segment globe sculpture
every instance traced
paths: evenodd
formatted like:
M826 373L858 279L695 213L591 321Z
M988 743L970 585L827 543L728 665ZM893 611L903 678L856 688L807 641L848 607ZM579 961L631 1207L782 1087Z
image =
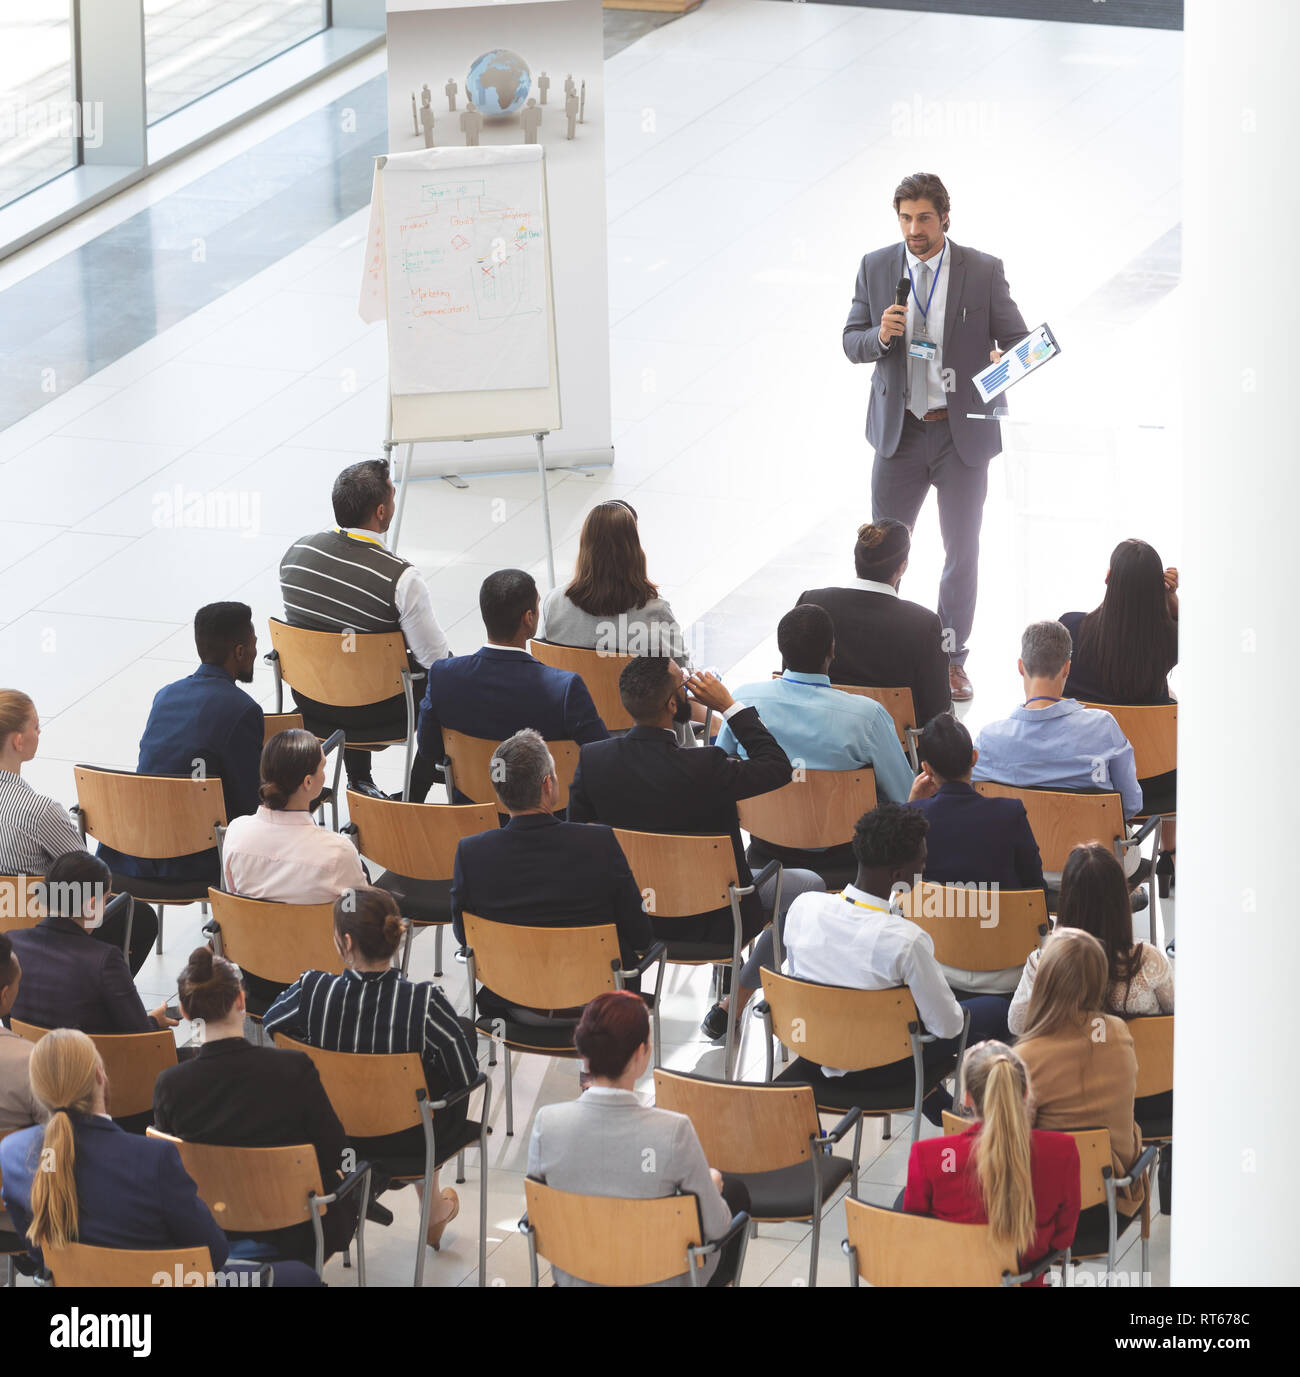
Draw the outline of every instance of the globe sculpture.
M469 97L484 116L502 116L512 114L522 107L529 94L532 85L530 69L521 57L507 49L499 48L485 53L472 63L466 79L466 86Z

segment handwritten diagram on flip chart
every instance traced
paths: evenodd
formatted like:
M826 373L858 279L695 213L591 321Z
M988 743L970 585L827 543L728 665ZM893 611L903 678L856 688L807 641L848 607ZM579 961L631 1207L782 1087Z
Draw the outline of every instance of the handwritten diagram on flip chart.
M362 302L362 314L388 315L390 390L393 396L549 387L550 377L548 280L541 147L434 150L389 156L382 177L382 223L373 207ZM466 154L481 155L467 164Z

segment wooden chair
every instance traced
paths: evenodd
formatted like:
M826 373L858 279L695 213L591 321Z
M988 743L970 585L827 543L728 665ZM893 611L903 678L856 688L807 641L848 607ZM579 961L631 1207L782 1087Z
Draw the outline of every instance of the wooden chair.
M605 726L611 732L630 729L635 723L622 704L618 683L622 670L637 656L560 645L531 639L528 643L528 652L544 664L576 674L582 679Z
M33 927L46 916L44 882L41 876L0 875L0 932L6 933Z
M228 825L221 779L214 777L142 775L77 764L74 769L78 802L72 812L83 839L90 836L120 853L150 860L172 859L212 850L219 850L218 829ZM114 881L137 900L159 906L156 952L162 954L164 906L196 903L206 906L207 884L200 880L165 880L118 875Z
M1147 1175L1156 1154L1155 1146L1145 1148L1127 1177L1115 1178L1112 1163L1109 1132L1103 1127L1069 1131L1075 1141L1080 1163L1080 1225L1072 1245L1061 1254L1052 1255L1067 1267L1073 1262L1106 1257L1108 1274L1115 1270L1118 1237L1137 1219L1141 1219L1141 1263L1143 1277L1149 1272L1149 1215L1150 1193L1148 1188L1140 1211L1133 1215L1120 1214L1117 1207L1117 1189L1133 1184ZM944 1135L963 1132L970 1127L970 1120L944 1110L942 1120ZM1084 1213L1098 1206L1104 1206L1105 1227L1095 1226Z
M1138 1065L1138 1078L1135 1099L1139 1101L1155 1096L1170 1096L1170 1112L1157 1114L1139 1104L1135 1108L1144 1146L1154 1144L1158 1149L1158 1158L1172 1143L1172 1097L1173 1085L1174 1015L1137 1016L1128 1020L1127 1026L1133 1038Z
M411 671L405 640L400 631L374 633L317 631L294 626L272 617L269 622L273 650L265 657L275 671L276 714L283 712L285 683L319 703L341 708L366 706L402 696L406 701L406 735L378 740L365 738L365 731L347 737L346 747L377 751L393 745L405 745L403 799L408 798L416 743L417 707L414 684L425 676ZM341 750L336 759L333 781L334 797L338 797L343 755Z
M691 1287L699 1286L699 1269L708 1257L718 1253L735 1237L741 1237L741 1255L735 1278L738 1285L748 1238L749 1215L743 1212L735 1215L725 1236L703 1245L698 1197L689 1193L641 1199L581 1195L554 1190L530 1175L525 1181L527 1212L519 1227L529 1243L530 1286L538 1287L538 1257L545 1257L554 1267L593 1284L611 1287L647 1286L687 1274Z
M1177 704L1135 706L1092 703L1083 704L1111 714L1133 748L1138 779L1149 779L1175 770L1177 766Z
M244 972L283 989L294 983L306 970L321 970L340 975L345 968L333 940L333 904L296 905L245 898L212 888L207 892L213 916L202 930L213 939L215 951L235 963ZM246 996L248 1017L259 1024L274 997L249 992Z
M287 1229L311 1221L315 1242L314 1270L321 1277L325 1260L323 1218L326 1208L360 1190L360 1207L356 1234L358 1286L366 1286L364 1230L372 1167L361 1162L331 1193L324 1192L315 1150L310 1144L268 1147L236 1147L192 1142L149 1128L148 1135L174 1144L187 1173L194 1180L199 1198L207 1205L218 1225L227 1233L253 1233Z
M758 842L797 850L809 850L843 846L852 840L857 820L877 806L874 770L869 767L857 770L804 770L789 783L768 793L739 801L737 806L741 826ZM831 882L842 879L835 866L827 866L822 877L830 887L842 887ZM850 874L843 877L846 881L856 877L856 861Z
M280 732L288 730L300 730L305 729L304 719L300 712L277 712L264 714L264 745Z
M1011 1247L994 1245L988 1226L954 1222L878 1207L853 1198L845 1198L848 1234L841 1247L849 1261L850 1285L857 1288L862 1280L873 1287L1018 1286L1042 1274L1064 1254L1054 1252L1024 1273L1017 1273L1017 1258Z
M465 912L466 957L472 1002L478 981L512 1006L557 1011L578 1010L599 994L624 987L625 978L659 964L651 1011L656 1062L660 1051L659 1002L665 952L664 943L656 942L633 970L622 970L617 930L614 925L579 927L528 927L492 922ZM577 1015L571 1019L559 1018L550 1026L538 1026L486 1014L476 1019L477 1029L504 1047L507 1136L513 1136L512 1053L519 1052L572 1059L578 1056L572 1044ZM495 1065L495 1044L489 1064Z
M46 1247L41 1253L57 1287L76 1288L126 1287L146 1288L159 1286L159 1277L166 1278L165 1285L176 1284L172 1278L183 1278L181 1284L192 1285L191 1277L203 1277L205 1286L213 1284L214 1268L209 1248L202 1247L150 1250L134 1250L98 1247L79 1243L71 1243L60 1249Z
M349 822L342 830L352 838L360 854L384 869L374 884L394 892L410 925L404 947L401 968L404 975L408 972L412 941L417 927L435 927L435 977L442 975L443 931L451 922L450 893L456 850L461 839L498 828L498 815L495 805L486 803L463 806L422 804L377 799L350 789L347 794Z
M490 1111L491 1083L482 1071L472 1084L430 1103L421 1059L417 1053L373 1054L326 1051L276 1032L274 1044L306 1053L315 1064L327 1095L349 1139L382 1137L416 1127L422 1128L425 1146L423 1169L417 1173L397 1172L389 1178L395 1182L422 1182L422 1200L416 1248L414 1284L418 1289L423 1283L427 1231L432 1203L432 1176L437 1169L474 1142L478 1143L480 1172L478 1286L486 1286L486 1247L488 1158L485 1139ZM439 1144L436 1132L436 1113L467 1098L481 1085L484 1091L480 1122L467 1120L462 1131Z
M729 907L733 918L733 939L729 950L721 945L679 942L665 935L666 961L673 964L731 966L732 989L738 989L744 938L740 899L756 890L772 874L777 875L773 913L780 912L781 866L775 859L754 876L751 886L740 886L731 837L648 833L613 829L620 844L660 937L666 929L658 926L659 920L687 917ZM739 1049L736 1031L736 1001L729 1001L724 1060L724 1079L732 1079ZM776 964L782 961L779 930L774 929Z
M491 759L500 742L466 735L443 726L442 733L446 755L443 762L448 798L454 802L457 791L475 803L493 805L502 814L493 785ZM555 763L559 791L557 809L567 809L570 788L578 764L580 745L570 740L546 741Z
M852 1108L828 1135L822 1132L811 1086L775 1086L727 1083L656 1068L654 1075L657 1107L681 1113L690 1118L709 1164L728 1178L742 1180L750 1193L750 1217L755 1223L810 1219L813 1226L808 1286L816 1286L819 1242L824 1204L848 1178L852 1197L857 1195L861 1139L861 1111ZM832 1148L852 1127L854 1131L852 1161L833 1155Z
M766 1082L773 1083L773 1036L803 1058L821 1065L853 1070L883 1067L911 1057L914 1074L879 1087L842 1087L834 1077L815 1076L814 1091L818 1112L841 1114L858 1107L864 1116L883 1119L882 1138L890 1137L892 1113L911 1113L913 1142L919 1136L922 1100L946 1077L958 1072L969 1028L969 1011L964 1010L963 1026L955 1056L927 1068L923 1059L923 1044L936 1041L936 1035L923 1032L911 991L905 986L881 990L863 990L818 984L764 969L761 974L764 999L757 1007L766 1029ZM774 1079L777 1085L802 1084L796 1062Z
M990 972L1022 968L1029 952L1041 945L1049 930L1045 893L1040 889L1021 891L997 890L981 893L976 885L921 883L899 897L901 913L932 936L935 960L942 966L959 971Z

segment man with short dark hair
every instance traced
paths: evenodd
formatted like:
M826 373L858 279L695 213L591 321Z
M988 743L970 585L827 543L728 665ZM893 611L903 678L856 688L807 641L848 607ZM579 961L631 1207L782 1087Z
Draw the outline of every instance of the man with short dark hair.
M949 240L950 197L938 175L918 172L901 180L892 198L903 242L865 254L859 269L853 303L843 331L843 349L851 362L874 364L865 434L875 453L872 475L873 520L894 516L913 528L930 486L936 489L946 558L937 606L944 634L952 697L960 702L973 696L964 667L975 608L980 530L989 462L1001 449L1000 427L993 417L1006 403L1000 394L985 404L971 379L1029 332L1009 292L1001 260ZM906 305L895 304L900 281L910 287ZM921 722L934 714L917 706Z
M488 641L474 654L443 659L430 666L426 690L420 706L418 736L419 757L429 769L444 757L443 726L467 735L499 742L528 726L535 729L545 740L602 741L608 734L580 675L542 664L527 651L528 641L536 635L539 617L539 594L532 576L519 569L504 569L487 576L480 588L480 609ZM456 789L456 803L471 801ZM412 798L423 801L413 782Z
M194 621L195 641L201 663L195 673L158 690L141 739L136 771L143 775L180 775L221 779L227 822L256 811L259 805L260 760L264 737L263 708L239 685L253 682L258 644L250 607L240 602L219 602L199 608ZM133 892L140 888L142 898L163 898L165 894L145 892L149 885L133 885L132 880L220 885L217 849L165 860L130 857L101 844L97 852L119 879L116 888Z
M28 1127L45 1119L45 1114L31 1089L28 1076L28 1064L33 1044L0 1024L0 1135ZM8 935L0 931L0 1019L8 1019L18 994L22 973L21 964Z
M400 630L404 636L413 673L421 676L430 664L452 653L434 614L428 585L415 566L386 548L383 538L395 516L396 500L387 460L371 459L350 465L337 476L332 493L335 528L298 539L283 556L279 572L288 623L313 630L366 633ZM353 740L401 739L406 732L406 706L402 694L375 704L341 707L319 703L294 690L293 695L308 727L323 738L342 727ZM343 755L349 788L376 797L386 797L373 782L371 752L347 747ZM415 762L410 796L422 800L438 773Z
M650 919L645 912L640 891L610 827L561 821L556 815L559 791L554 761L540 733L525 728L501 743L493 754L493 781L501 805L510 813L507 826L460 840L457 848L451 894L452 926L459 943L464 944L463 913L469 912L488 921L533 926L585 927L615 923L619 937L619 960L628 971L653 942ZM485 987L477 994L480 1014L518 1017L519 1011Z

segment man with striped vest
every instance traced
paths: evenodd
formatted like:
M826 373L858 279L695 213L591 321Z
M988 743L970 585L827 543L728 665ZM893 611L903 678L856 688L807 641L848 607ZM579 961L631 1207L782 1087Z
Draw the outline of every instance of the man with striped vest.
M353 464L340 473L331 492L336 527L295 541L281 561L280 574L287 622L295 626L328 631L382 632L400 629L405 638L412 669L423 674L430 664L452 653L434 614L428 586L416 567L387 549L383 539L395 512L395 493L386 460L373 459ZM405 699L400 695L376 704L345 708L315 702L295 690L293 695L309 729L321 736L343 727L353 739L403 738L406 730ZM386 797L373 783L370 751L346 749L345 764L349 787L376 797ZM432 764L415 757L410 797L423 800L438 773Z

